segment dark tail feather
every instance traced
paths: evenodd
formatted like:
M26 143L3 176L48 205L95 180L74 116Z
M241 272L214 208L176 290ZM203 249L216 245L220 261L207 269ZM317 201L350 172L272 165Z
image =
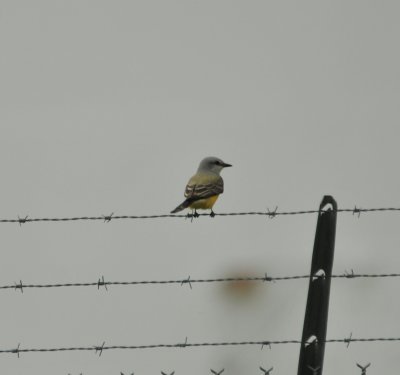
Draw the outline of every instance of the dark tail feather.
M173 210L172 209L171 213L176 213L183 210L188 207L189 207L189 206L191 202L190 200L186 200L178 206Z

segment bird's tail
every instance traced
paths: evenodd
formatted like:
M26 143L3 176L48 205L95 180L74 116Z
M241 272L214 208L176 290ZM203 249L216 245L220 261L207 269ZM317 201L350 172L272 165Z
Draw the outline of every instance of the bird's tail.
M189 207L190 203L191 203L190 200L187 199L173 210L172 209L171 213L176 213L181 211L188 207Z

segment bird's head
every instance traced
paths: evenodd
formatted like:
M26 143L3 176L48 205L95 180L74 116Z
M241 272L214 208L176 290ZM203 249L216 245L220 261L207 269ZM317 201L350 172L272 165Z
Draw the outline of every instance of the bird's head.
M200 163L198 170L200 172L211 172L219 174L223 168L230 167L233 165L229 164L228 164L224 162L220 159L216 157L205 157Z

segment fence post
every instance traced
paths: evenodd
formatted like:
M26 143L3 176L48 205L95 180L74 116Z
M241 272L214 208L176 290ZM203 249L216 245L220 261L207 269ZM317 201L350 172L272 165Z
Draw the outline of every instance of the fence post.
M309 288L301 343L298 371L298 375L322 375L328 315L330 286L333 262L335 238L337 210L337 205L332 196L324 196L320 205L313 251L312 262L309 283Z

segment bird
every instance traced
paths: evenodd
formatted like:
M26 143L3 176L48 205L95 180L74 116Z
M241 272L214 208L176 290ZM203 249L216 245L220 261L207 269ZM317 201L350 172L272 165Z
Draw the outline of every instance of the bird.
M222 169L233 166L232 165L224 162L220 159L216 157L205 157L200 163L196 174L191 177L188 182L184 194L186 199L170 213L176 213L188 208L194 210L193 216L198 217L197 209L211 210L210 216L214 217L215 215L213 207L219 195L223 193L224 189L223 179L220 175Z

